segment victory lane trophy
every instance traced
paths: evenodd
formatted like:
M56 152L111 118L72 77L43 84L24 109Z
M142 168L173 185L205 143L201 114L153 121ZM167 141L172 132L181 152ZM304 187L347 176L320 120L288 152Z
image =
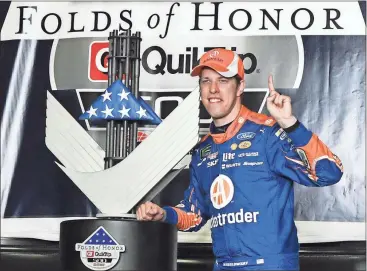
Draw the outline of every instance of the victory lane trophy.
M86 270L134 270L167 271L177 270L177 226L161 222L137 221L135 213L136 207L143 202L154 199L163 188L178 175L185 166L172 170L190 151L199 140L199 111L200 101L198 88L192 92L162 121L150 106L139 95L140 60L140 51L141 35L139 31L132 35L131 30L121 33L114 29L109 35L108 78L108 86L104 93L99 96L80 117L80 120L86 120L95 125L104 125L106 129L106 140L104 170L93 172L78 172L56 163L101 212L94 218L67 220L60 224L60 258L63 270L73 271ZM153 132L138 145L138 123L155 126Z

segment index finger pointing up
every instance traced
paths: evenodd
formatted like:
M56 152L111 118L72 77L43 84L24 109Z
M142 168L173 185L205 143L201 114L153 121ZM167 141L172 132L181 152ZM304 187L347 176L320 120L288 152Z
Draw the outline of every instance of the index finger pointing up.
M270 92L270 96L277 94L277 92L275 90L273 82L273 77L271 74L268 78L268 87Z

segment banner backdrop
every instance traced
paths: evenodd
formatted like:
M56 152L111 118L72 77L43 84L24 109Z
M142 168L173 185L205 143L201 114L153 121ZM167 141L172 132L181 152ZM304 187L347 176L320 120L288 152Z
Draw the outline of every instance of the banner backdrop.
M85 132L94 144L94 152L103 156L105 145L105 129L77 119L107 86L108 32L116 29L142 32L140 94L163 120L198 85L197 78L190 77L189 73L204 52L214 47L224 47L239 53L245 64L246 86L243 103L252 110L267 114L265 100L268 94L267 77L272 74L278 91L291 97L295 116L308 128L317 134L342 160L345 172L341 181L334 186L322 188L308 188L295 184L295 217L301 242L317 242L347 240L365 240L365 75L366 69L365 2L331 3L310 2L306 3L267 3L263 2L235 3L151 3L125 2L93 3L73 2L44 3L0 2L1 40L0 106L1 114L1 194L2 236L29 237L50 240L58 240L59 221L77 217L94 217L99 211L61 170L55 163L63 160L73 167L82 167L83 161L77 158L78 149L72 141ZM67 113L64 121L70 121L70 134L58 135L46 127L46 112L53 109L45 105L49 94ZM163 204L178 204L189 181L186 169L156 199ZM179 242L210 242L210 230L208 226L197 233L180 233ZM205 136L211 119L202 107L200 117L200 134ZM156 126L139 126L139 142L147 138ZM62 146L69 146L73 151L60 158ZM189 164L189 153L176 167ZM84 171L95 171L92 167Z

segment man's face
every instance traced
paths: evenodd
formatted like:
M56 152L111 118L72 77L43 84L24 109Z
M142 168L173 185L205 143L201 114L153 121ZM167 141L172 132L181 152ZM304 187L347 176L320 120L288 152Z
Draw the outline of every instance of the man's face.
M242 92L244 87L244 83L242 82L238 86L235 78L225 78L215 71L211 69L202 69L200 80L201 98L204 106L213 119L220 119L225 117L232 112L233 108L235 107L236 103L241 103L239 98Z

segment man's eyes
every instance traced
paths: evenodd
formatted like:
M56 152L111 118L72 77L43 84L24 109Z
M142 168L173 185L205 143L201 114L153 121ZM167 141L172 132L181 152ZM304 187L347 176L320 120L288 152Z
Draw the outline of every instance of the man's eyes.
M228 83L228 80L226 79L220 79L217 81L221 84L225 84ZM204 80L200 80L202 81L200 82L204 84L211 83L211 80L206 79L202 79Z

